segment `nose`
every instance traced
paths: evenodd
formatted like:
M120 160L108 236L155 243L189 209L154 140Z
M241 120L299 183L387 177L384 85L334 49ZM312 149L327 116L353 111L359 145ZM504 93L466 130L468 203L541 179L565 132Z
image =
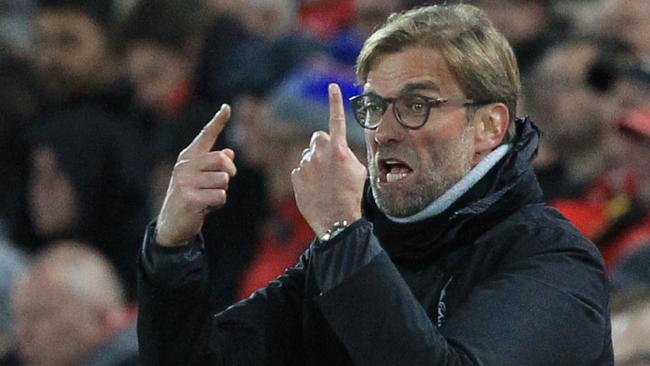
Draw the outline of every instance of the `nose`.
M373 131L374 135L373 140L380 145L388 145L397 143L403 140L407 133L406 128L399 123L396 118L394 109L394 105L391 104L384 113L382 120L378 127Z

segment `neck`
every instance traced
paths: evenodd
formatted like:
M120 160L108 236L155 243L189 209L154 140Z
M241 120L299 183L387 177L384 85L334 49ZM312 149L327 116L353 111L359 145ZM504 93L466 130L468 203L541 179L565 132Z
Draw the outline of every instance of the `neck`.
M500 146L485 157L466 175L446 192L419 212L413 215L405 217L396 217L385 215L392 221L398 223L412 223L421 221L442 213L471 188L482 178L486 175L488 171L504 157L510 149L511 145L507 144Z

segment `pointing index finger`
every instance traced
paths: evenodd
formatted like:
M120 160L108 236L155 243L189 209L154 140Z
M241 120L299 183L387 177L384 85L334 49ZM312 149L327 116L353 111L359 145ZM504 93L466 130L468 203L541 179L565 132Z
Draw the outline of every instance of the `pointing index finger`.
M336 83L331 83L328 88L329 96L329 110L330 114L329 127L330 137L332 141L342 144L347 146L346 131L346 125L343 101L341 91L339 87Z
M200 153L209 152L212 148L218 137L224 128L231 115L231 109L227 104L223 104L220 109L215 115L203 128L190 144L184 152L193 154Z

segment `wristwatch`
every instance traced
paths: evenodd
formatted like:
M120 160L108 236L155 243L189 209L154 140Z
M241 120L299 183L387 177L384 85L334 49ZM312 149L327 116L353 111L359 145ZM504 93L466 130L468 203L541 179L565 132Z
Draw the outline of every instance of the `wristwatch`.
M342 220L340 221L336 221L323 235L319 240L322 242L324 242L328 241L332 239L344 230L349 224L347 220Z

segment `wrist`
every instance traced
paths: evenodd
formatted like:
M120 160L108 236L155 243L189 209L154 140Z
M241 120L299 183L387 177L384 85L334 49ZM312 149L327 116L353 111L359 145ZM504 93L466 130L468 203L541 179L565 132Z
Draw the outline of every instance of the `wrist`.
M342 232L353 223L360 219L362 216L354 216L351 218L338 220L331 222L329 226L323 228L319 231L315 232L319 240L319 241L323 242L331 240Z
M333 223L331 227L325 231L326 232L319 236L319 241L324 242L328 241L332 239L342 232L344 229L348 227L350 223L346 220L340 220L342 221L337 221Z
M173 238L166 235L165 236L164 229L162 235L158 225L157 224L154 231L153 240L158 245L166 247L177 247L186 245L190 243L192 239L183 239Z

